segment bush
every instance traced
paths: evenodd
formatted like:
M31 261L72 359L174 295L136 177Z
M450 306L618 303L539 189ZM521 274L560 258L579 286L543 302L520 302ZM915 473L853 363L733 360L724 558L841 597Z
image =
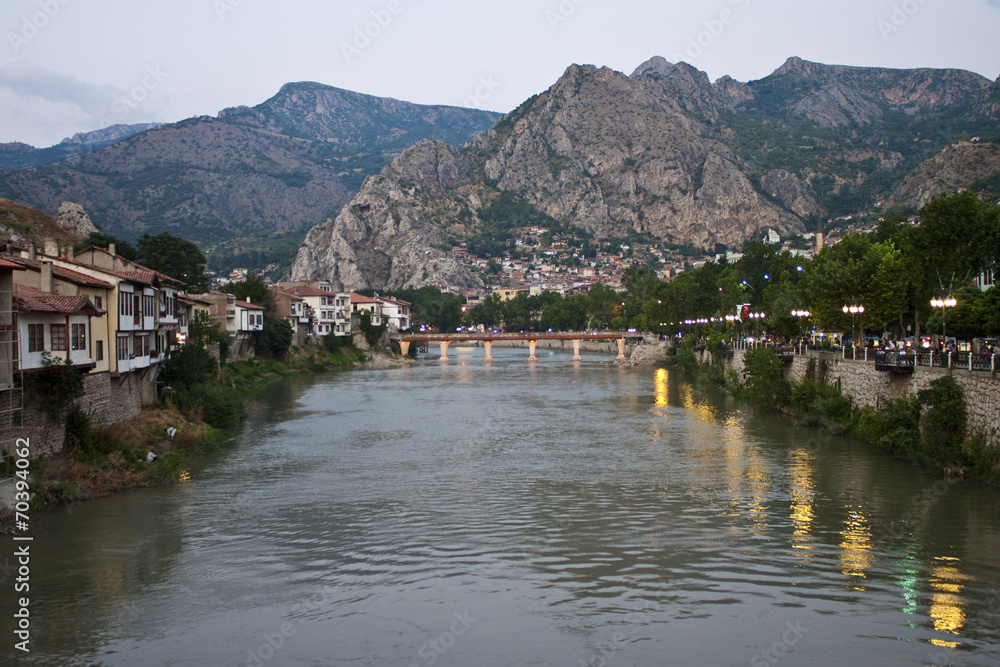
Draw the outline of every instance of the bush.
M219 429L229 429L237 427L246 416L246 407L242 397L238 391L231 387L215 385L202 385L191 391L185 402L192 415L196 412L200 412L200 419L214 428Z
M921 404L928 406L924 431L924 452L933 459L947 465L963 465L969 462L967 454L963 450L967 420L967 408L963 389L952 376L948 375L933 381L929 388L919 392L918 397Z
M896 454L903 454L913 457L919 454L921 441L919 423L922 409L919 399L915 396L905 396L898 399L891 399L885 402L880 410L863 409L860 417L859 430L864 437L876 446Z
M161 365L158 379L176 391L181 391L211 382L217 377L219 365L217 361L204 347L194 344L188 344L171 353L170 357Z
M799 415L801 424L805 426L821 426L835 433L847 433L855 428L857 420L853 403L849 397L843 396L839 387L822 384L805 378L801 383L791 384L787 405Z
M283 359L289 350L294 336L294 332L290 322L284 319L265 318L262 331L255 341L254 345L256 356L268 359Z
M748 402L756 407L766 409L771 409L786 403L790 390L790 386L783 376L783 362L770 348L758 347L747 351L744 357L744 368L746 379L742 393Z
M65 425L64 450L71 453L79 453L92 450L94 442L94 434L91 424L91 417L76 405L67 415Z

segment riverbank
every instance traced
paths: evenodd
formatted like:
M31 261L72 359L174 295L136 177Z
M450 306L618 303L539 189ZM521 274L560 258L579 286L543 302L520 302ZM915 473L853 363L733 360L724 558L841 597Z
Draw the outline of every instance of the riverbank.
M689 345L675 348L671 363L728 392L758 409L782 413L796 420L800 425L818 427L830 433L855 437L890 454L911 460L925 469L956 478L970 478L1000 485L1000 447L996 443L996 416L990 419L983 409L983 395L970 395L965 385L970 380L959 373L934 371L931 377L923 377L910 391L897 385L906 379L880 377L877 373L869 373L876 380L856 381L856 375L873 370L858 364L837 375L826 359L796 358L790 366L767 348L756 348L718 359L707 352L695 353ZM894 393L876 391L875 381L887 382ZM974 380L991 379L977 376Z
M66 416L66 440L58 451L41 455L30 463L32 510L93 499L125 491L186 481L190 467L198 455L216 450L232 439L246 412L246 402L252 395L272 382L289 377L355 368L392 368L410 363L401 357L384 351L360 351L352 347L333 352L314 346L304 346L290 351L284 361L254 360L230 363L221 368L216 381L188 397L166 397L134 418L114 424L93 425L86 414L72 409ZM0 479L0 533L10 533L15 477Z

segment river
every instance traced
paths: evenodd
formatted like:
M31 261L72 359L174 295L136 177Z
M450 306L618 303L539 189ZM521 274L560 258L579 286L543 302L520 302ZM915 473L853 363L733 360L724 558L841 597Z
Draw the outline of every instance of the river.
M1000 490L973 481L951 484L864 445L770 415L755 414L728 396L692 385L677 372L616 366L608 356L590 355L575 363L565 353L540 350L538 363L528 363L526 350L494 349L494 363L482 362L482 349L452 349L450 363L427 358L400 369L356 371L277 382L259 395L239 439L192 468L190 482L64 507L33 516L31 552L31 654L15 651L10 614L6 612L2 664L190 666L461 665L996 665L1000 660ZM4 570L0 603L14 610L13 573Z

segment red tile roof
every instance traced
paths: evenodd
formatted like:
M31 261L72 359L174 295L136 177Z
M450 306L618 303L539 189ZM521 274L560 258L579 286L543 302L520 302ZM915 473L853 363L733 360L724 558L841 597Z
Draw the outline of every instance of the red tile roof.
M83 273L55 265L53 265L53 276L60 279L82 286L93 287L105 289L112 289L113 285ZM20 268L29 268L40 271L43 262L36 260L32 260L25 258L2 258L12 263L19 265Z
M265 310L265 308L259 305L249 302L236 300L235 305L247 310Z
M300 297L317 296L337 296L337 293L324 290L310 286L294 286L284 290L287 292Z
M97 316L103 313L95 308L86 296L79 295L73 296L65 296L48 293L31 287L20 285L14 285L14 298L16 306L20 309L29 312L37 312L70 315L84 314Z

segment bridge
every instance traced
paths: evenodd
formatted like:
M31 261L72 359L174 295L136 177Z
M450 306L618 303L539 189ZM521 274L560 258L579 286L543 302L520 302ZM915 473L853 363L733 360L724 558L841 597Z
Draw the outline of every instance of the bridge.
M642 333L605 332L548 332L544 333L532 332L511 333L481 332L457 332L453 333L398 333L390 334L390 339L399 342L403 356L408 355L410 343L426 343L435 342L439 343L441 352L440 361L447 361L449 345L454 342L482 342L486 350L484 361L492 361L492 346L494 341L529 341L529 361L537 361L536 345L539 340L573 340L574 361L580 360L580 345L582 340L615 340L618 344L618 352L617 360L625 360L625 344L627 340L638 340L644 338Z

